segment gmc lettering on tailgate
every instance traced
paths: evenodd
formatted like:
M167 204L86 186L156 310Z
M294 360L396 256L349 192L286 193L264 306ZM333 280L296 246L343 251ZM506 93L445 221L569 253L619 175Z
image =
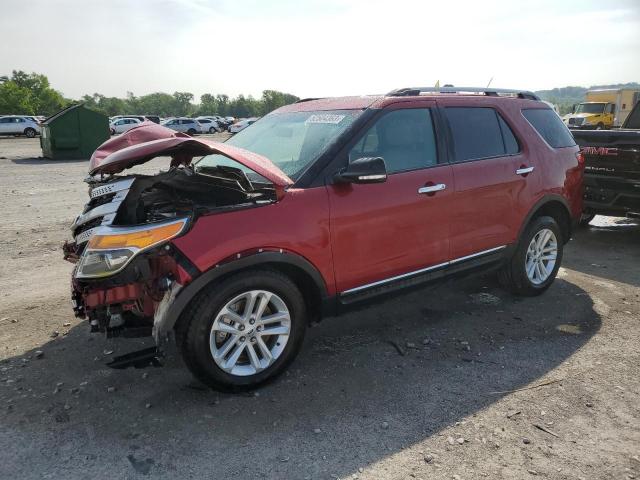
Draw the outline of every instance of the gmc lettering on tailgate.
M582 153L585 155L613 156L618 156L618 148L600 147L587 146L582 148Z

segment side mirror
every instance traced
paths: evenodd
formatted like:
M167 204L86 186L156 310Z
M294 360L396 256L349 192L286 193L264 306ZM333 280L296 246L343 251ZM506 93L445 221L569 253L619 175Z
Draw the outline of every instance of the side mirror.
M575 113L576 109L577 105L576 107L576 104L573 104L571 107L571 113Z
M379 183L385 182L387 178L386 166L382 157L364 157L353 161L346 167L341 170L334 176L334 180L338 183L356 183L360 184Z

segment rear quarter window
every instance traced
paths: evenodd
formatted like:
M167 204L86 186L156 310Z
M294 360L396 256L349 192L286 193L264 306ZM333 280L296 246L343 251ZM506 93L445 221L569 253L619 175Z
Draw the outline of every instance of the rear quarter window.
M525 118L545 141L551 148L562 148L576 145L574 138L567 127L563 123L557 114L552 109L523 109L522 113Z

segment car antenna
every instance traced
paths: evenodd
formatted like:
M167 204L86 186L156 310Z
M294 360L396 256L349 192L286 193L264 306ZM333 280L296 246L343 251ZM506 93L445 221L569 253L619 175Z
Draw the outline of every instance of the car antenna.
M489 81L486 88L488 88L492 82L494 77L492 76Z

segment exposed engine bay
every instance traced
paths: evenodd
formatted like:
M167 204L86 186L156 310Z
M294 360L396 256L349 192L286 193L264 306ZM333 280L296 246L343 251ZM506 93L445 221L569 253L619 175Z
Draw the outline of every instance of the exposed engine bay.
M198 215L231 206L245 205L249 206L258 202L270 202L275 200L275 191L269 183L251 183L242 170L231 167L188 167L175 167L155 175L143 175L113 176L105 180L92 178L88 179L90 200L72 226L73 235L76 245L81 250L74 253L80 254L83 246L99 226L112 225L139 225L184 216L194 218Z

